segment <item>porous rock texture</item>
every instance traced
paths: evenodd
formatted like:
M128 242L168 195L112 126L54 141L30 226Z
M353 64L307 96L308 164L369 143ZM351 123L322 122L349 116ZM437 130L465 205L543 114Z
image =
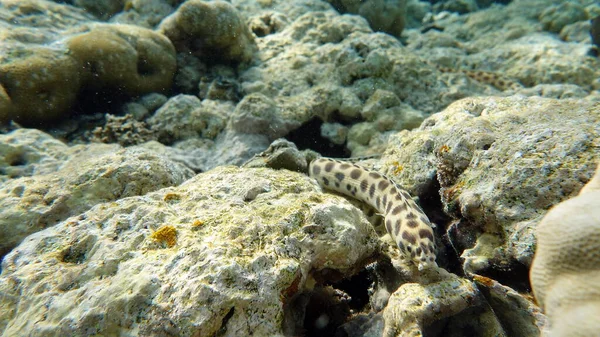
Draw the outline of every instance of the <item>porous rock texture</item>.
M238 78L233 77L244 96L239 100L213 98L195 99L188 95L175 96L149 120L149 124L161 135L161 139L179 149L193 150L188 144L202 144L203 151L188 152L187 162L195 161L202 170L210 169L219 163L241 164L255 153L264 150L270 142L316 120L328 122L341 122L348 126L347 137L335 137L336 143L346 144L354 154L382 150L387 136L395 131L418 126L425 116L451 102L442 98L445 86L437 81L435 68L413 55L394 38L384 33L373 33L364 20L357 16L341 15L331 10L302 13L292 22L285 20L285 24L260 38L256 38L258 64L241 70ZM243 155L226 157L233 162L224 162L217 154L223 154L234 149ZM278 17L262 18L273 25ZM198 79L184 82L197 83L201 75L196 73ZM180 69L179 74L188 73L186 69Z
M381 238L383 256L379 257L376 263L367 266L363 272L367 271L373 282L369 289L369 306L366 311L354 316L347 322L328 334L324 331L319 331L322 335L338 334L352 336L463 336L467 333L476 336L492 335L497 336L539 336L541 328L546 324L545 317L537 306L526 296L491 279L478 275L471 280L465 279L440 268L432 268L420 273L415 265L396 248L396 244L384 228L378 228L377 217L368 216L373 211L350 199L351 203L362 210ZM298 151L293 143L277 139L268 149L245 164L244 167L268 167L303 172L307 171L306 162L317 158L318 154L311 151ZM365 165L367 161L362 161L360 165Z
M79 214L99 203L113 201L129 196L140 195L169 186L178 185L192 176L193 172L188 168L142 148L133 147L122 149L117 145L98 144L67 146L49 135L35 129L20 129L5 135L0 135L0 205L0 257L12 249L28 235L60 222L73 215Z
M537 247L530 274L534 293L539 304L548 316L550 323L546 336L564 337L569 336L592 336L600 332L600 296L600 164L594 177L583 189L578 196L562 202L551 209L544 217L536 229Z
M395 179L414 195L432 198L431 193L439 193L449 227L437 229L439 237L446 234L456 254L461 256L464 272L476 274L497 271L511 271L513 276L506 280L512 286L527 282L527 271L532 259L535 246L534 228L550 207L576 194L591 177L600 153L598 141L600 137L600 104L578 99L550 99L535 97L512 96L504 98L493 97L464 99L452 104L442 112L427 118L418 129L399 133L391 138L390 146L381 159L381 170Z
M271 111L263 110L264 105L252 104L252 96L248 97L245 104L240 104L237 109L231 101L205 99L201 101L196 96L180 94L171 98L147 120L148 125L154 132L161 143L151 142L141 145L166 156L175 161L180 162L198 172L208 170L217 166L230 164L240 165L257 153L267 148L270 142L268 135L263 133L260 126L280 120L279 116L272 111L278 109L271 104ZM237 123L237 127L232 128L228 125L242 118L246 123ZM271 131L277 132L276 128Z
M484 71L501 75L517 81L529 90L518 91L529 96L564 97L587 97L596 101L600 100L598 93L600 86L598 60L587 55L590 46L589 29L577 24L586 22L594 16L594 9L597 3L592 0L580 0L567 2L550 0L515 0L504 6L497 5L465 15L443 15L433 16L430 25L438 28L421 33L415 30L407 31L407 47L435 64L457 69L456 73L447 75L446 80L452 82L451 89L447 94L459 98L469 84L464 82L464 74L460 75L460 69ZM575 41L562 41L558 34L549 34L548 31L555 31L554 26L564 26L582 35L586 39ZM559 7L571 7L584 8L584 16L572 16ZM553 90L548 90L546 86L556 85ZM574 91L570 85L576 85L579 90Z
M479 293L472 282L442 271L441 277L437 280L428 284L406 283L401 286L390 296L388 304L383 313L386 324L382 335L386 337L407 336L421 336L425 334L426 328L431 326L435 322L440 321L459 314L469 308L481 306L481 298ZM493 324L480 325L489 332L493 332L498 336L503 335L499 324L496 320L492 320ZM480 308L485 314L490 315L489 308ZM451 322L446 328L446 333L452 331Z
M340 15L331 10L304 14L281 30L257 40L261 65L247 69L240 75L241 89L249 95L261 94L274 102L279 110L282 127L275 130L284 134L315 118L328 122L352 123L348 136L348 147L356 155L370 148L372 152L383 143L377 136L390 131L416 127L425 116L449 103L441 97L444 85L437 81L434 68L414 55L394 38L386 34L372 32L365 20L358 16ZM369 128L375 131L367 136L358 131Z
M339 11L343 13L350 13L360 15L368 21L371 28L375 31L380 31L385 32L397 37L400 37L406 22L406 0L370 0L366 1L354 0L327 0Z
M266 169L240 169L229 165L198 175L179 186L97 205L86 212L30 236L3 259L0 277L0 330L6 335L17 335L26 330L30 336L65 335L114 335L211 336L217 334L224 336L269 336L297 334L296 325L303 325L304 304L296 303L285 308L291 297L316 285L316 274L325 283L330 275L354 274L378 248L377 235L360 211L340 197L323 193L307 176L296 173Z
M83 10L47 1L25 1L5 0L0 8L3 19L0 25L0 38L4 47L0 50L0 123L14 120L21 123L32 124L65 118L76 101L79 93L84 90L109 90L127 95L136 95L147 92L168 90L175 71L175 51L170 41L162 35L141 27L125 25L114 25L95 23Z

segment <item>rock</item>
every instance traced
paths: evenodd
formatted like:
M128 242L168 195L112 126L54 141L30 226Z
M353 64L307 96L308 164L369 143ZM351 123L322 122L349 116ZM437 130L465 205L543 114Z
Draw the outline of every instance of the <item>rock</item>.
M0 181L4 182L6 180L37 175L51 174L58 170L70 156L68 152L69 147L62 142L41 131L33 129L18 129L4 135L0 135Z
M118 12L108 20L113 23L128 24L154 29L161 21L175 10L184 0L127 0L124 5L121 12ZM93 2L89 0L80 0L82 1Z
M367 315L358 315L350 321L341 326L336 333L335 337L380 337L382 333L384 326L384 322L383 318L381 314L375 314L371 313Z
M473 279L475 283L505 330L507 336L539 336L547 326L547 319L538 306L533 302L531 297L520 293L489 278L478 275L474 275Z
M406 16L406 0L394 0L390 1L380 0L370 0L366 1L354 0L328 0L336 9L342 13L349 13L361 15L368 21L371 28L376 31L386 32L399 38L405 26Z
M394 179L414 195L429 201L438 190L445 213L456 220L445 231L462 260L465 273L485 274L492 271L512 272L510 277L502 281L520 289L528 286L526 273L531 262L535 245L534 229L536 224L551 206L574 195L591 176L599 153L596 143L600 136L598 129L594 127L600 122L600 110L598 105L584 100L529 98L514 96L505 98L470 98L454 103L443 112L426 119L419 129L410 132L404 131L390 138L390 146L381 160L381 171ZM443 228L437 234L442 235Z
M252 59L256 50L252 35L241 13L230 3L223 1L216 1L208 2L197 0L188 0L171 15L163 20L157 30L167 36L173 43L179 52L189 52L196 53L204 59L220 63L224 61L247 62Z
M128 114L122 117L118 117L113 115L107 114L105 124L101 127L97 127L93 132L93 136L92 141L107 143L117 143L124 147L134 145L138 145L156 138L155 134L150 130L145 122L138 121L132 114ZM135 103L130 103L129 106L130 112L132 105Z
M333 278L356 273L374 253L379 244L376 234L361 212L340 197L321 193L315 183L302 174L268 169L241 169L228 166L198 175L179 186L101 204L31 236L4 258L0 278L0 330L9 336L26 330L33 336L60 334L74 335L117 334L124 336L143 335L211 336L218 332L224 336L256 335L268 336L300 333L292 327L302 325L306 307L297 301L293 307L285 306L297 295Z
M387 306L383 312L383 317L386 324L382 335L386 337L436 335L436 322L444 321L444 336L464 336L465 330L474 335L490 334L496 336L506 336L500 324L494 316L492 311L486 307L482 297L472 282L440 270L440 274L437 280L425 284L413 283L406 283L399 287L391 296Z
M428 30L423 34L412 31L407 32L407 46L416 53L434 64L455 69L455 74L447 76L446 82L450 82L448 93L459 99L483 90L488 95L499 95L471 83L464 83L464 75L473 70L495 73L517 82L527 88L542 84L576 84L589 95L593 95L593 90L598 90L598 84L594 82L600 75L597 60L586 56L590 45L584 41L563 41L556 34L540 33L544 28L539 19L545 11L553 11L559 16L565 14L557 7L581 7L592 2L564 2L554 5L545 0L515 0L504 6L494 6L465 15L437 15L428 26L438 28ZM566 15L569 24L587 24L587 17Z
M575 2L565 2L558 5L552 5L542 12L539 18L545 30L555 33L559 33L564 27L570 24L588 19L583 6Z
M0 243L0 254L3 255L15 246L28 235L61 222L70 216L79 214L100 203L114 201L128 196L141 195L168 186L178 185L193 175L192 171L163 157L140 148L121 149L114 145L94 144L69 147L38 131L22 129L2 136L4 147L2 151L3 162L10 163L12 157L21 157L20 163L12 162L12 167L20 166L23 170L10 172L6 167L3 171L13 175L5 178L0 188L0 202L3 206L0 210L0 236L4 238Z
M339 15L333 11L305 13L279 32L256 39L259 48L260 66L251 67L240 74L241 89L247 96L260 94L277 106L276 119L285 126L277 136L285 135L286 125L291 125L295 128L317 118L326 123L340 123L349 127L360 122L368 123L365 127L377 130L365 140L356 141L352 138L355 132L349 131L348 142L358 144L353 152L354 157L370 150L365 144L372 142L373 147L382 146L386 137L379 137L384 132L414 127L423 118L448 103L441 96L445 88L436 78L432 67L418 58L395 39L386 34L372 33L366 22L358 16ZM369 120L364 122L361 114L368 100L370 106L384 105L385 109L379 111L375 108L368 110ZM378 89L397 99L378 103L384 95L374 94ZM273 130L263 129L263 133L272 134ZM395 122L389 121L392 115Z
M180 94L171 98L162 106L147 120L150 127L158 133L160 142L168 144L178 141L197 137L207 139L214 139L225 127L226 121L233 112L234 107L231 103L208 100L200 101L196 96Z
M473 0L452 0L448 1L445 1L437 3L432 7L435 12L440 12L445 11L454 12L462 14L473 12L479 9L477 1Z
M316 153L308 151L302 152L298 150L295 144L284 139L277 139L263 152L256 155L243 165L243 167L255 168L262 167L266 167L276 169L283 169L308 174L308 159L313 159L316 157Z
M282 113L276 102L266 96L259 93L254 93L246 96L236 107L231 119L228 127L237 132L244 134L265 134L271 140L279 138L285 135L295 128L301 125L296 121L282 118Z
M102 20L106 20L110 18L115 14L123 10L124 4L124 0L71 0L66 2L73 5L84 9L98 18Z
M322 123L320 130L321 137L328 139L332 143L338 145L343 145L346 143L348 132L348 128L343 125L339 123Z
M536 299L551 321L548 336L589 336L597 334L600 328L600 269L600 195L600 165L594 177L581 191L579 195L554 206L544 217L536 229L537 247L530 274L531 282Z
M98 25L93 26L87 32L73 37L66 42L71 54L84 68L82 72L84 81L89 89L99 89L107 87L119 88L129 95L136 95L156 91L167 91L170 87L176 66L174 49L171 43L162 35L147 29L129 25Z

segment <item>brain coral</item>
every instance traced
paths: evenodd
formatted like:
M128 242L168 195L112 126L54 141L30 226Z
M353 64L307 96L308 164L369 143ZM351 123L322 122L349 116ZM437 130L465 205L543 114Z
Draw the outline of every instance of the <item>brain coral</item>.
M220 1L207 2L198 0L189 0L179 7L175 13L163 20L158 30L169 38L178 49L198 53L201 57L210 59L214 57L220 60L225 59L231 61L250 61L256 49L252 34L238 10L228 2Z
M537 227L537 249L530 273L530 278L536 299L549 317L551 324L551 336L596 336L600 328L600 259L600 165L594 177L582 190L578 196L561 203L549 211Z
M59 116L70 107L75 100L81 83L80 77L78 76L79 64L73 57L40 47L30 49L28 55L11 62L0 64L0 122L11 120L21 121L30 120L40 121L52 119Z
M85 88L94 90L104 88L120 90L129 95L135 95L147 92L162 91L169 88L175 71L176 64L174 48L168 39L160 34L144 28L126 25L98 24L76 27L77 34L65 33L62 38L54 43L34 45L15 42L7 43L0 53L0 123L12 120L27 124L61 119L75 102L80 91Z
M162 35L147 29L130 25L105 25L94 25L88 32L73 37L68 40L67 44L72 56L82 64L85 70L84 75L88 86L109 87L120 87L127 93L132 95L154 91L162 91L170 87L171 82L176 66L175 51L169 40Z

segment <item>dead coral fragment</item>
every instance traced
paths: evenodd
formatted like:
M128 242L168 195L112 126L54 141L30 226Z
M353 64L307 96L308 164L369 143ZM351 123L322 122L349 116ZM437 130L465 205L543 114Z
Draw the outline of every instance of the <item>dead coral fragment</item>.
M151 234L151 238L156 241L166 244L169 248L173 247L176 243L177 239L177 231L175 227L171 225L164 225Z

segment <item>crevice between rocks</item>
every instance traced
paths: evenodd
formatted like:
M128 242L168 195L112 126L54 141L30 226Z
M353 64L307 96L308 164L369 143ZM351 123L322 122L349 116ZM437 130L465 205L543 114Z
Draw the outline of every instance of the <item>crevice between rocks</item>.
M371 312L369 291L374 281L373 269L365 268L354 275L345 278L338 271L330 270L315 273L315 279L318 283L312 289L303 291L292 298L285 306L286 311L285 317L289 320L283 325L288 328L285 334L289 336L310 336L314 337L329 336L347 336L339 328L359 315Z
M299 150L303 150L310 149L315 151L326 157L341 158L348 158L351 154L345 144L341 145L334 144L328 139L321 136L321 126L324 122L318 118L313 118L298 128L288 133L285 137L288 141L292 142L297 146Z

